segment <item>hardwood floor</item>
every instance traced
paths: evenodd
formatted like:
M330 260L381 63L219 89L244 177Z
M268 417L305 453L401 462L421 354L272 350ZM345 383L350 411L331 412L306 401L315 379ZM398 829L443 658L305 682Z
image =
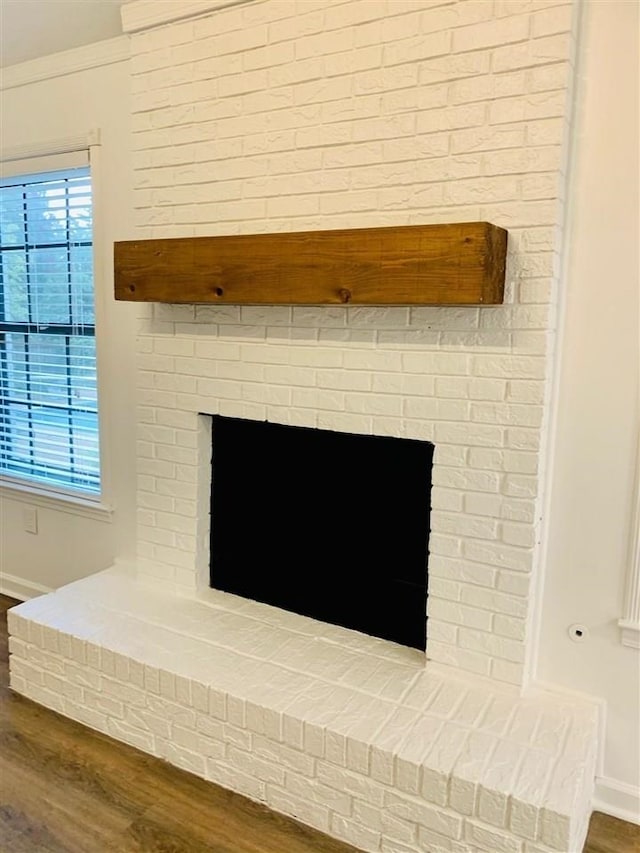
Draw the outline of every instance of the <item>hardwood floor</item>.
M10 692L8 685L6 609L17 602L0 595L0 853L355 853L355 849L278 815L257 804L84 727ZM585 853L640 853L640 828L596 813L592 819Z

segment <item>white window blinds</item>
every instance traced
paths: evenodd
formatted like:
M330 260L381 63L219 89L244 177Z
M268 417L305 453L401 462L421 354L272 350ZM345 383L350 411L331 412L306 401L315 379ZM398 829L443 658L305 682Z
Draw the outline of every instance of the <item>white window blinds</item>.
M0 476L64 491L99 494L100 482L95 339L91 176L87 166L77 166L79 153L73 155L72 167L19 175L6 175L28 165L11 163L0 180ZM37 163L32 159L26 162L32 167Z

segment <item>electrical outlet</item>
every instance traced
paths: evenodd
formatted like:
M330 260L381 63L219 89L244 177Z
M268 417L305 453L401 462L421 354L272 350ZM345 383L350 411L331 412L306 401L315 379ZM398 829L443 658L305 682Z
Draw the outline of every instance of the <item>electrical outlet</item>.
M37 534L38 528L37 509L34 507L27 507L23 509L23 523L24 531L33 534Z

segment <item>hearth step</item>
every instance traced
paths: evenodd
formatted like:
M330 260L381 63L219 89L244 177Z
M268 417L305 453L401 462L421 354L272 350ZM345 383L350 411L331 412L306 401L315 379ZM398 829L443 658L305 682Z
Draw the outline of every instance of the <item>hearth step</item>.
M598 735L598 705L562 695L538 692L521 696L513 689L427 663L420 652L223 593L208 591L206 601L182 598L158 590L119 566L13 608L9 613L12 688L36 702L218 784L241 793L366 851L386 853L580 853L586 833L594 782Z

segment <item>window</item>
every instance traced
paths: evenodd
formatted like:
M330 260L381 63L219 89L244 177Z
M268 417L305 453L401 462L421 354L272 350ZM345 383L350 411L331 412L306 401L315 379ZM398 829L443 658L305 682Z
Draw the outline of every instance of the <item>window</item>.
M0 179L0 476L52 489L98 497L100 485L93 273L92 202L90 170L86 167Z

